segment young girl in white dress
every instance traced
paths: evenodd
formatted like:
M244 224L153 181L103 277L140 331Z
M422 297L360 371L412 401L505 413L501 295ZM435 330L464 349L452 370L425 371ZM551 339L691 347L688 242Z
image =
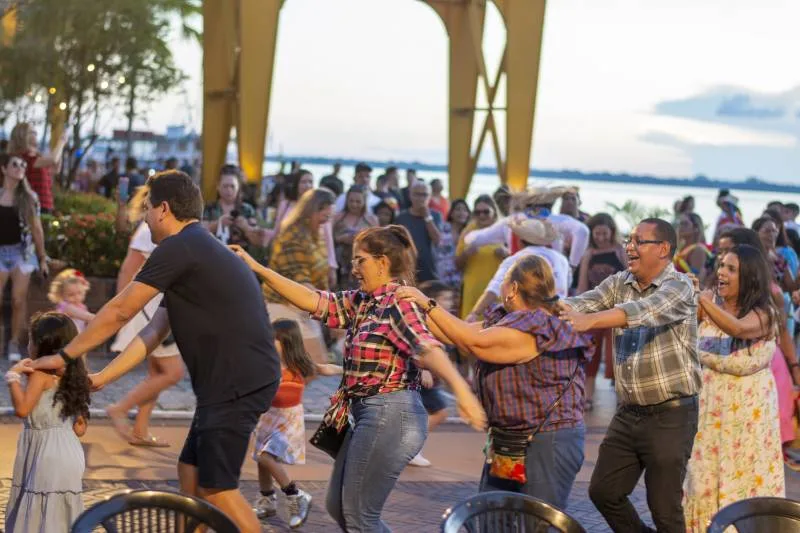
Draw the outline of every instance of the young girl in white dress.
M24 388L21 381L29 359L17 363L5 376L16 415L24 420L24 427L18 441L11 489L6 510L5 533L66 533L83 510L82 491L82 479L85 467L85 458L79 437L85 434L89 415L90 385L86 368L82 359L76 358L68 365L61 376L39 371L29 373ZM57 353L77 335L77 328L68 315L56 311L33 316L30 327L30 340L28 350L32 358Z

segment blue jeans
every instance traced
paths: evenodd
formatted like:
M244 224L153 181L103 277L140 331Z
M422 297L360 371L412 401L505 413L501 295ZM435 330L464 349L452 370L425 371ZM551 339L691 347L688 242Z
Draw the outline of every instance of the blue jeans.
M382 509L400 474L411 460L421 449L427 436L427 415L418 392L405 390L354 400L351 404L351 413L354 423L347 435L335 461L326 501L327 511L343 530L349 533L381 533L391 531L380 518Z
M538 433L528 447L526 461L527 483L523 484L511 480L499 479L489 475L489 464L484 465L480 483L480 491L504 490L526 494L544 501L561 509L565 509L572 486L584 460L585 427L581 426Z

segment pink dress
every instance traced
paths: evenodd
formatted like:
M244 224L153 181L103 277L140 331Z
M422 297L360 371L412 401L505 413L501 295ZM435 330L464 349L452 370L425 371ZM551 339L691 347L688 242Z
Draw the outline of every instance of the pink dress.
M771 368L776 384L778 395L781 441L785 443L795 439L794 417L795 404L794 402L795 396L791 374L782 351L777 345L771 363Z

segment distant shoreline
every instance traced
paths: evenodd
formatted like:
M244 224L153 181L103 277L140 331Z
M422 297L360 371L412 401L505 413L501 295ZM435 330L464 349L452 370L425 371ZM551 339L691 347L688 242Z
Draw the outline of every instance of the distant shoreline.
M651 176L638 176L626 174L600 173L584 173L574 170L548 170L532 169L529 177L602 182L629 183L666 186L721 189L725 188L745 191L782 192L800 194L800 186L773 183L754 178L750 178L744 181L729 181L698 176L691 178L662 178ZM285 162L296 161L302 164L329 165L340 163L346 166L353 166L362 161L374 167L396 166L402 169L411 168L420 171L428 171L447 172L447 166L417 162L361 160L346 158L336 158L313 156L281 156L271 155L265 157L265 161L276 162ZM492 167L478 167L476 174L496 175L496 169Z

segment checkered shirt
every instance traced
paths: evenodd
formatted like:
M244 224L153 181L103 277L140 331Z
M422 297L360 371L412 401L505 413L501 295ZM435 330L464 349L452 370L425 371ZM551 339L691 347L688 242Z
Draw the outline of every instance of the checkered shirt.
M356 397L363 397L406 389L417 391L420 387L420 372L413 359L423 346L442 346L432 335L425 324L425 317L416 304L396 298L395 291L400 285L393 282L379 288L371 294L361 291L349 291L333 293L320 291L321 302L313 316L331 328L347 330L344 348L343 377L342 384L331 400L332 406L325 419L333 418L339 426L346 413L347 400Z
M328 256L325 241L318 237L318 232L312 232L303 224L293 224L280 232L274 242L269 267L279 274L298 283L324 290L328 289ZM267 302L287 304L287 301L265 283L261 285Z
M502 306L496 306L487 313L484 328L499 327L516 329L534 336L540 354L529 362L518 364L496 364L478 361L476 365L475 389L487 414L489 426L510 430L527 431L537 428L545 419L548 411L563 391L561 400L542 427L540 431L550 431L578 426L583 423L585 364L592 356L594 349L590 336L576 332L570 324L541 310L506 312ZM570 380L574 374L574 380L570 386Z
M615 350L614 374L617 397L621 404L653 405L676 398L698 394L701 387L701 368L697 350L697 304L692 283L687 276L678 273L670 263L647 287L641 287L630 272L624 271L608 277L594 289L565 301L578 312L593 313L617 307L623 310L627 317L627 327L614 330Z

